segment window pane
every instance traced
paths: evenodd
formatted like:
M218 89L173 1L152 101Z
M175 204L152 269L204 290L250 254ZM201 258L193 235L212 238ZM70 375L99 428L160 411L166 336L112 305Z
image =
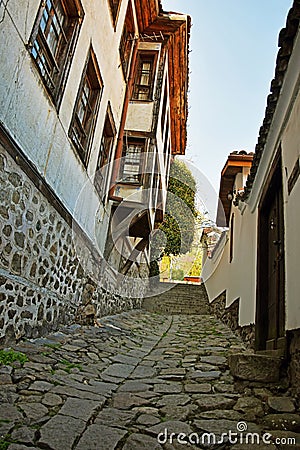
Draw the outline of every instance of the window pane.
M149 100L150 96L150 93L149 88L145 88L139 87L138 88L137 98L140 100Z
M61 40L62 38L63 31L64 13L61 5L58 1L56 8L50 1L47 4L49 5L49 14L50 14L48 22L49 22L45 32L48 44L54 56L56 56L56 53L60 38ZM50 8L51 4L51 10Z
M105 194L106 181L109 169L107 165L109 161L110 152L113 140L113 138L106 136L105 131L102 137L99 151L99 155L97 165L94 183L97 190L100 195Z
M88 84L87 79L86 78L83 88L83 93L86 99L87 98L88 98L90 94L90 88Z
M139 57L137 70L135 80L135 84L133 98L139 100L144 100L146 101L151 99L152 91L153 74L154 66L154 58L155 58L154 54L148 55L143 54Z
M53 55L54 56L55 56L58 43L59 37L56 33L55 29L51 26L49 30L49 33L47 37L47 42L51 51Z
M129 144L125 149L124 154L123 152L124 157L123 168L122 181L128 182L139 183L141 178L141 170L142 156L143 144Z
M41 20L40 26L43 32L45 31L46 26L48 19L48 13L45 11L47 10L45 10Z
M142 65L141 75L140 82L139 84L144 85L148 85L150 84L151 68L152 64L148 62L144 62Z
M82 101L80 101L77 113L79 119L82 124L84 120L85 110L85 105L83 101L83 99L80 100Z
M82 23L75 18L85 15L78 1L72 0L45 0L41 5L30 39L31 54L36 63L42 78L54 102L58 104L62 96L66 82L66 78L61 75L67 73L70 67L71 61L78 35L77 31Z
M112 145L113 139L112 137L106 136L105 133L102 137L100 148L99 167L102 167L108 163L110 150Z
M61 3L58 3L55 10L56 14L55 21L59 21L58 22L57 26L61 26L59 27L63 28L63 24L65 19L65 14L63 9Z
M83 162L86 163L88 158L88 150L93 130L93 125L96 118L96 114L98 106L98 101L102 87L102 81L94 76L99 73L99 69L95 67L91 54L86 65L85 70L78 94L72 120L69 131L69 134Z

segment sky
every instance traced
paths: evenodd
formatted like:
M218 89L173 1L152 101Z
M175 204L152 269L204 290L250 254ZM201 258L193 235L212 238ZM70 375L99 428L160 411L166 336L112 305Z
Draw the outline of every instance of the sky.
M208 180L218 194L221 171L230 152L238 150L254 151L259 132L264 116L271 81L274 76L279 32L285 25L287 14L292 4L292 0L162 0L163 10L189 14L192 18L192 22L189 61L190 67L188 137L186 156Z

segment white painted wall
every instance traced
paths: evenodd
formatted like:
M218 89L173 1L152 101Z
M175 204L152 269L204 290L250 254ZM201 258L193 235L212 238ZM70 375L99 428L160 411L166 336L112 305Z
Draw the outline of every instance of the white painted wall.
M205 284L210 301L212 301L219 295L228 288L229 282L229 267L228 262L229 258L228 231L225 236L223 236L222 240L219 245L219 249L212 258L206 257L202 269L201 276Z
M240 307L239 324L242 326L254 323L255 317L256 268L257 231L257 214L251 214L248 207L242 213L237 207L233 206L232 211L234 215L233 250L233 258L230 263L230 231L227 231L226 238L222 240L223 243L212 258L207 258L203 267L201 275L205 283L208 293L210 301L214 300L221 293L226 290L226 306L230 305L238 298L240 298Z
M129 104L125 127L128 130L134 131L151 132L152 128L154 101L145 102L141 102L133 101Z
M299 92L290 117L290 118L282 137L282 148L284 175L284 202L285 224L285 243L286 265L286 323L287 329L300 328L300 303L299 299L300 285L299 268L300 246L300 231L299 227L300 221L300 180L299 178L289 196L287 189L287 183L297 159L299 159L300 153L300 124L299 120L300 116L300 96Z

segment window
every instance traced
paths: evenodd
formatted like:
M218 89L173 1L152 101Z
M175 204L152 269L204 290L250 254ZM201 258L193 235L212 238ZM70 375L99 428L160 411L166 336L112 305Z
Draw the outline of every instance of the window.
M77 0L75 5L74 0L46 0L41 4L29 42L29 47L33 58L36 64L47 89L56 105L59 106L62 96L71 62L71 56L74 51L78 35L78 30L83 18L83 11Z
M109 3L112 15L114 26L115 24L117 19L119 8L121 1L122 0L109 0Z
M133 94L133 99L136 100L148 101L152 99L153 84L155 60L155 54L147 52L143 53L140 53L138 57L137 68L136 72L134 89Z
M133 16L132 11L131 4L130 2L127 10L126 17L121 38L119 49L120 56L123 73L125 80L127 74L130 57L133 44L134 26Z
M144 152L145 148L145 141L142 139L137 139L129 140L123 145L122 172L121 181L124 182L141 184L142 177L143 159Z
M90 144L92 140L96 118L99 107L100 99L103 85L100 73L94 52L91 48L85 67L77 96L72 119L69 131L69 135L80 157L86 166L88 161Z
M101 196L105 194L105 190L106 186L109 168L108 162L110 162L112 149L116 132L112 114L110 104L109 104L106 115L103 132L100 144L99 154L98 159L95 176L94 183L97 191Z

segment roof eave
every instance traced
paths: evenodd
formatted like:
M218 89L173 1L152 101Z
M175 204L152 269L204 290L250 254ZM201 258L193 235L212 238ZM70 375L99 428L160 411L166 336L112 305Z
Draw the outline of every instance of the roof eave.
M189 62L188 58L191 23L191 17L185 14L163 11L161 1L159 0L135 0L137 13L138 25L140 33L161 32L167 37L168 41L169 61L170 105L171 127L171 146L173 155L184 155L186 147L187 137L188 96L189 72Z

